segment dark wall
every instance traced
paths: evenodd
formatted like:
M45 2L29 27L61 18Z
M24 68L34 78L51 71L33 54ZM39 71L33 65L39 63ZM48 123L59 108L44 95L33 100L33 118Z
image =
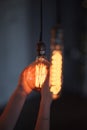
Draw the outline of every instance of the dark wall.
M61 3L61 11L62 23L64 30L64 82L63 86L65 91L67 91L82 94L84 93L84 80L85 75L83 75L87 72L84 72L85 64L85 57L84 50L85 46L84 45L84 41L82 41L82 36L84 25L84 21L86 21L87 14L85 11L85 16L83 11L84 9L83 4L83 0L61 0L60 5ZM85 35L84 33L83 35ZM87 42L86 40L85 42ZM86 9L87 11L87 8ZM86 26L85 27L86 29Z
M79 0L65 0L67 1L62 0L61 3L62 20L62 22L64 29L64 49L65 47L64 52L64 85L67 90L73 92L71 91L76 92L80 92L81 90L82 85L81 82L82 79L81 78L82 73L81 70L80 55L80 51L79 49L80 45L81 25L81 1Z

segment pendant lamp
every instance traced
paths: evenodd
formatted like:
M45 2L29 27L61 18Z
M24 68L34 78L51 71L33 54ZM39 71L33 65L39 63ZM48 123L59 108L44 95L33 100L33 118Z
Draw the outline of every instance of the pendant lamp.
M43 30L42 32L43 25L42 27L43 23L42 25L43 20L42 19L43 19L42 4L42 0L41 1L41 13L40 11L41 15L40 17L41 21L40 20L41 24L40 22L41 26L40 24L41 27L40 36L39 42L37 44L37 53L36 60L28 66L25 70L24 75L24 79L26 83L26 88L30 87L32 89L41 89L47 77L49 68L49 64L48 60L47 60L45 55L46 49L45 45L42 40L42 34Z
M62 75L63 73L62 74L63 59L63 30L61 26L60 12L60 4L58 2L58 6L59 8L57 8L58 10L56 11L60 14L58 15L57 16L58 20L56 25L51 29L51 33L50 46L51 54L50 63L51 61L50 69L50 73L49 82L50 90L53 94L54 98L56 94L58 96L59 96L61 91L63 79Z

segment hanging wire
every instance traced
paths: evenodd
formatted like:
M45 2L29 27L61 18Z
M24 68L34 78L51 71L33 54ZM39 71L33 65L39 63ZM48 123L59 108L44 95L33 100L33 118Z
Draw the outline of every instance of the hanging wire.
M61 21L61 6L60 2L61 4L60 0L56 0L56 13L57 23L59 23L60 25Z
M43 32L43 7L42 0L40 0L40 33L39 42L37 44L37 52L38 56L45 56L46 52L46 48L45 44L42 40Z
M40 37L39 41L42 41L43 29L43 7L42 0L40 0Z

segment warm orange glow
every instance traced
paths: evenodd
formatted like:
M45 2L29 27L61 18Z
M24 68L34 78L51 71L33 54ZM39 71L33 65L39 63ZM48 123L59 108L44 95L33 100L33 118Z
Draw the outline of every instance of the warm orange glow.
M28 91L29 88L33 89L36 88L41 88L45 81L48 73L49 63L45 58L39 57L41 58L37 58L35 62L34 62L30 65L24 70L24 75L25 89Z
M38 89L38 87L41 88L46 78L47 74L47 72L46 65L45 65L41 63L41 64L36 65L35 78L35 85Z
M55 95L59 93L61 89L62 81L62 51L60 50L54 50L52 53L51 61L50 72L50 78L49 82L50 86L50 91Z

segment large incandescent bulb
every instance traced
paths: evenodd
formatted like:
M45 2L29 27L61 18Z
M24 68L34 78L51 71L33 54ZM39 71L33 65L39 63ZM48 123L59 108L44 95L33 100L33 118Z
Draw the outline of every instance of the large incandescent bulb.
M26 85L25 86L26 88L24 89L28 90L28 88L35 89L41 89L41 88L43 85L47 77L48 72L49 68L49 63L45 57L44 55L45 51L44 53L44 47L42 43L39 43L38 47L37 51L38 49L38 55L35 61L36 62L34 62L27 67L25 68L24 73L24 80Z

